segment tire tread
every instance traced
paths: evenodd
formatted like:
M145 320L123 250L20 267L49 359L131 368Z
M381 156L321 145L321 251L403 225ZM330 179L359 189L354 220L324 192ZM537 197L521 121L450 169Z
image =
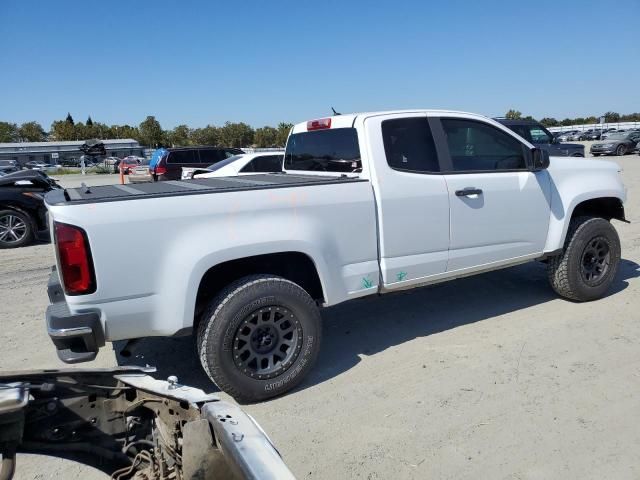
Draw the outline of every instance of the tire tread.
M597 222L609 222L601 217L584 216L580 216L572 219L569 226L564 245L562 254L550 258L548 262L547 272L549 281L553 289L561 296L576 301L584 301L584 298L571 287L570 274L569 261L573 254L576 247L577 240L581 232L590 225Z

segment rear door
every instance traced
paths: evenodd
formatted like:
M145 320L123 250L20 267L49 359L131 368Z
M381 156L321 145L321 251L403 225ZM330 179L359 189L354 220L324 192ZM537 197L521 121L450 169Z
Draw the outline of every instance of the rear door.
M371 157L370 162L371 176L375 194L379 231L380 266L383 284L386 289L404 288L413 284L423 283L427 278L444 273L447 265L449 241L449 199L445 180L441 174L436 147L427 115L418 113L401 114L369 117L365 121L365 129Z
M167 158L167 177L172 180L177 180L181 178L182 167L199 167L200 165L197 151L192 149L186 149L184 150L178 150L170 151Z
M220 149L200 149L199 152L200 163L199 168L206 168L226 158L225 152Z
M535 172L530 171L530 148L513 135L489 123L475 119L442 117L438 129L446 153L443 162L450 206L450 241L447 272L466 269L481 269L486 265L541 254L545 246L550 215L550 183L547 171Z

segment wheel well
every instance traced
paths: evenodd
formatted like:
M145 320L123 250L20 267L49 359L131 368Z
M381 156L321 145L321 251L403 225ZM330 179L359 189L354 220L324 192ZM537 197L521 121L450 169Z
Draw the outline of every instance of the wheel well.
M314 263L310 257L300 252L282 252L248 257L229 261L219 264L209 269L202 278L197 292L195 314L197 318L215 294L234 281L251 274L271 274L283 277L299 285L315 300L323 300L324 296L319 276Z
M610 220L614 218L620 220L625 221L625 216L624 207L620 199L613 197L604 197L587 200L577 205L572 214L572 218L580 216L592 216L604 218Z

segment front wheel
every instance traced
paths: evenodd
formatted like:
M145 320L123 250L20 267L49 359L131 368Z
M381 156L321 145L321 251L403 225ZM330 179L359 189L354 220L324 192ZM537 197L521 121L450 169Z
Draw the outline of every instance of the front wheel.
M622 156L626 154L626 149L625 145L619 145L616 150L616 155L618 156Z
M588 217L578 217L571 220L565 243L563 253L550 259L548 263L548 278L555 291L560 295L566 298L578 301L589 301L604 297L617 273L621 255L620 241L617 232L610 222L602 218Z
M222 390L242 402L251 402L263 400L279 395L290 390L300 383L311 369L319 352L321 336L321 320L317 306L307 292L296 284L281 277L266 275L251 275L243 278L227 287L212 300L202 317L197 330L197 349L203 368L212 381Z

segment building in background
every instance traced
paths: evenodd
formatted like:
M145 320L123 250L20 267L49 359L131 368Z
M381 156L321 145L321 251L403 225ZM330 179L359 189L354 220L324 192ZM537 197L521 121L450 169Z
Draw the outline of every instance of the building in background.
M0 160L16 160L21 166L30 161L36 161L43 162L47 164L54 164L69 165L74 164L79 165L80 159L82 152L79 148L86 142L82 141L55 141L51 142L0 143ZM144 149L136 140L130 139L115 139L113 140L102 140L106 150L106 157L112 156L122 158L129 155L143 156Z

